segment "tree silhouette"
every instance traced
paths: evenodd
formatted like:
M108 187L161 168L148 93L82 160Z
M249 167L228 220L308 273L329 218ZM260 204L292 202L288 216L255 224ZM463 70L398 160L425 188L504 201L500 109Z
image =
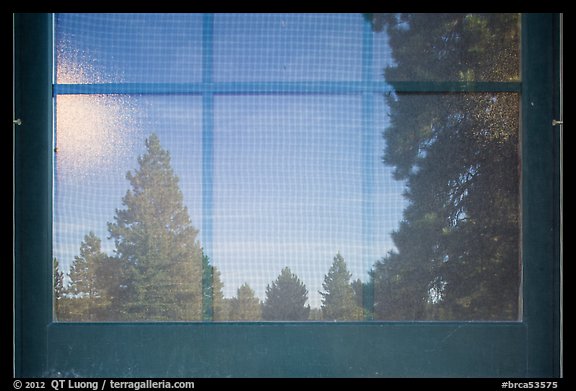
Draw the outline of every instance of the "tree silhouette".
M275 281L266 287L266 297L262 309L262 318L265 320L290 320L295 321L308 319L310 312L310 306L306 304L308 297L308 291L305 286L296 275L292 273L289 267L285 267Z
M392 236L396 249L374 265L372 275L375 292L375 314L377 318L395 320L434 319L517 320L520 276L519 261L519 110L518 95L510 93L469 93L434 95L397 94L387 96L390 113L390 124L384 134L386 145L383 162L393 167L396 179L406 181L408 206L404 212L404 220ZM365 16L373 22L374 31L387 31L395 65L384 70L385 80L393 85L397 81L492 81L505 82L519 79L519 43L518 16L513 14L373 14Z
M261 319L262 311L261 301L255 296L255 293L247 283L245 283L238 288L236 297L232 298L230 301L230 320L243 321L255 321Z
M74 303L70 303L68 318L71 320L84 321L94 321L106 319L106 312L111 303L111 299L109 295L109 281L103 277L102 273L108 261L108 257L101 249L101 241L92 231L85 236L80 248L80 254L75 257L70 269L69 274L70 282L66 290L67 294Z
M221 280L220 272L216 267L211 265L208 256L202 253L203 281L204 314L207 320L222 321L227 320L229 316L229 302L224 298L223 289L224 285Z
M328 272L325 276L322 286L325 292L319 292L322 297L322 311L324 320L358 320L363 319L363 313L362 308L358 306L354 290L350 281L352 275L348 270L344 259L339 252L334 258L333 262Z
M60 269L59 262L57 258L53 258L53 278L54 306L54 310L55 316L57 320L63 320L67 319L66 306L64 302L66 299L65 294L64 277L64 273Z
M126 176L131 186L122 200L125 209L117 209L114 223L108 223L108 230L116 245L116 256L122 266L123 290L124 297L121 306L122 316L127 320L199 320L202 316L202 253L196 238L198 231L192 226L187 209L183 203L183 196L178 184L178 179L171 167L169 153L161 147L159 138L153 133L146 141L146 153L138 158L139 168Z
M373 284L373 280L370 278L368 282L363 282L359 279L357 279L351 283L352 288L354 292L356 305L363 310L365 319L373 319L373 292L374 288Z

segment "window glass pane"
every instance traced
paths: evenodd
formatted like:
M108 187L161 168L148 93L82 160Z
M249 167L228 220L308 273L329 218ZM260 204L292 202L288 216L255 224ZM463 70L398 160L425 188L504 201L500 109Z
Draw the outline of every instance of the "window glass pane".
M368 254L384 254L392 248L385 236L367 243L365 225L370 224L389 231L396 227L400 213L385 213L401 203L402 184L391 180L389 171L381 164L377 146L382 146L381 136L375 132L370 135L371 154L365 156L362 126L362 101L360 97L335 96L329 97L256 96L242 97L217 97L215 114L214 229L214 259L222 274L226 296L234 296L241 285L247 282L264 305L261 317L257 313L252 320L305 320L309 319L340 320L362 320L364 316L361 306L363 292L353 290L355 280L367 281L367 271L373 261ZM297 276L307 291L299 312L296 303L291 302L289 281L282 278L284 267ZM369 216L363 211L372 196L365 192L362 184L368 171L379 179L373 197L378 199L379 209ZM335 277L339 282L327 282L326 278L336 258L340 261ZM349 302L330 303L329 296L348 295ZM232 313L233 319L244 314ZM346 286L331 286L346 282ZM323 318L321 307L325 302Z
M67 84L116 83L175 83L200 81L202 72L202 16L191 14L130 14L56 14L56 42L57 82Z
M357 80L361 79L362 41L363 22L361 14L216 14L214 20L214 53L215 57L214 72L215 79L219 81L291 81L304 80L308 81L331 80Z
M406 206L401 224L391 235L396 248L373 266L375 318L389 320L517 320L519 315L520 257L520 216L519 99L517 94L484 94L433 95L400 94L387 98L388 107L381 107L390 112L389 123L384 133L386 143L384 162L392 166L396 177L406 181Z
M149 95L57 95L54 182L54 238L56 315L59 320L183 321L418 320L518 320L520 287L519 96L515 92L430 93L435 81L490 81L490 91L498 91L500 81L518 80L518 20L516 15L404 15L264 15L215 15L213 30L209 19L194 15L64 15L57 15L58 83L115 83L110 90L132 81ZM421 92L374 93L372 82L399 81L418 81ZM194 84L189 95L174 94L189 87L176 84L150 87L147 82L200 82L201 76L214 75L215 82ZM480 57L501 51L511 62L490 64ZM202 61L202 44L214 57ZM264 95L258 93L259 81L268 81ZM288 83L284 81L316 81L321 83Z
M368 14L367 19L371 21L374 32L374 77L379 80L384 77L388 81L494 81L503 82L520 80L520 14L500 14L416 13L414 14Z
M58 265L57 276L63 280L56 287L56 316L58 320L105 321L112 320L185 320L200 319L200 276L200 259L202 188L202 115L200 98L192 96L169 96L68 95L57 98L56 150L55 154L53 252ZM166 277L167 272L179 273L190 281L191 287L185 291L176 285L183 281ZM179 302L186 294L195 308L184 308ZM185 274L180 268L189 268Z

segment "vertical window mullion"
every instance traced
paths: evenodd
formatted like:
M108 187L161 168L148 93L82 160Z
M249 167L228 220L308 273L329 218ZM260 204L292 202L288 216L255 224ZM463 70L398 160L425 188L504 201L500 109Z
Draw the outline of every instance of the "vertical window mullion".
M365 22L363 32L362 65L362 81L364 86L364 91L362 97L362 238L363 242L362 261L365 270L369 270L375 261L373 254L374 245L373 240L373 217L374 209L373 190L374 184L373 155L374 115L374 95L370 90L372 79L373 51L373 35L370 23ZM374 293L370 283L366 283L362 294L363 298L364 316L365 320L373 320L373 315Z
M203 51L202 66L202 179L202 242L204 255L211 257L212 253L213 217L213 183L214 166L213 157L214 97L212 88L213 74L213 14L205 14L203 17L203 30L202 47ZM212 292L212 268L203 271L203 321L211 321L213 317L212 295L206 292Z

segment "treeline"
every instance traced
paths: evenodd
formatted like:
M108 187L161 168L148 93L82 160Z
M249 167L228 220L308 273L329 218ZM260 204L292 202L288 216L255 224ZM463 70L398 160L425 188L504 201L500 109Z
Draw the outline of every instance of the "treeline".
M192 225L178 185L178 179L171 167L169 153L161 147L158 137L154 133L146 142L147 153L138 158L139 169L126 175L131 187L122 199L123 209L117 209L113 223L108 223L108 230L115 243L114 255L110 256L102 251L101 239L92 232L86 234L65 278L64 272L60 269L58 260L54 258L54 288L56 319L63 321L181 321L212 320L217 321L298 320L363 320L361 291L353 289L362 282L351 282L351 275L342 256L338 252L324 280L321 309L311 309L308 303L308 291L304 283L287 267L267 286L263 303L247 283L238 288L236 297L228 299L223 296L223 283L218 269L214 267L196 239L198 232Z
M234 298L224 298L223 286L218 269L211 265L207 256L202 254L203 278L201 282L201 295L188 297L193 301L186 303L178 300L185 288L177 292L168 292L162 287L149 288L157 291L155 302L134 303L127 292L143 289L133 286L134 282L121 277L119 260L109 256L101 250L101 241L92 231L85 237L80 248L80 254L76 256L68 274L69 283L65 284L64 274L60 269L58 260L54 258L54 294L56 318L60 321L141 321L149 320L166 321L292 321L321 320L340 321L363 320L368 313L362 304L362 283L359 279L351 282L351 275L341 254L335 256L331 267L324 278L321 308L311 308L308 302L308 291L304 283L287 267L283 268L277 278L266 287L264 302L257 298L254 291L247 283L241 284Z

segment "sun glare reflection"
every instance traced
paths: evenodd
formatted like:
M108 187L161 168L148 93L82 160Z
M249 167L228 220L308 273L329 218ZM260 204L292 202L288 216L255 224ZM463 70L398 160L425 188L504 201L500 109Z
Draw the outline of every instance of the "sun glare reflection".
M56 103L56 127L55 148L59 174L83 177L98 172L103 172L122 166L125 161L133 156L135 135L138 130L136 118L137 111L135 103L135 98L127 95L58 95ZM80 65L60 57L58 61L57 78L59 83L76 84L84 84L88 82L96 82L100 79L89 65Z

